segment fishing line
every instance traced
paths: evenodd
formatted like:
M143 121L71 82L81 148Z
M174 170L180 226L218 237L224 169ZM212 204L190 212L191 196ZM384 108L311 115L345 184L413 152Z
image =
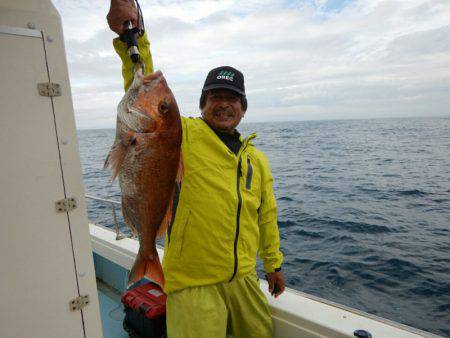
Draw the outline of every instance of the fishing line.
M144 20L141 8L139 3L138 0L135 0L137 7L137 27L140 29L139 34L141 37L145 33L145 29ZM142 26L141 24L142 21Z

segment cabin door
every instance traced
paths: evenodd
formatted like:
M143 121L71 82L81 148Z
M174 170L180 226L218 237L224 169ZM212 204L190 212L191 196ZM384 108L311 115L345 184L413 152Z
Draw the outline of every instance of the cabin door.
M52 338L87 337L85 324L86 316L82 310L71 310L69 302L84 293L80 289L80 276L75 258L73 238L74 226L71 222L69 212L57 211L56 202L67 197L60 148L58 141L54 104L60 98L44 96L39 92L38 83L49 83L49 73L46 60L46 52L41 31L29 29L0 26L1 59L0 64L0 187L0 265L1 269L0 290L0 336L5 338L40 337ZM88 295L96 301L97 293ZM65 58L64 51L60 57Z

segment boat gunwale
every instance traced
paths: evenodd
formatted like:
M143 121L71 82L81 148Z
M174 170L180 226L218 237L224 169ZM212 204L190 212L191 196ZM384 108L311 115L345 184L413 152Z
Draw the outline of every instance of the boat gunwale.
M287 287L286 287L284 292L289 294L316 302L363 317L397 329L403 330L416 335L424 337L437 338L441 338L443 337L433 333L427 332L420 329L372 314L341 304L310 294ZM138 249L138 241L134 238L125 238L112 243L103 239L101 244L105 245L107 242L109 247L119 254L127 256L128 259L133 257L138 252L124 246L116 245L122 242L132 240ZM280 313L284 313L293 317L298 317L298 315L292 311L286 310L279 306L274 306L268 302L272 310L273 310L272 315L280 319L284 320L286 319L278 317ZM103 229L114 234L113 230L103 225L92 223L90 221L89 225ZM268 285L266 279L259 279L262 285L260 289L264 290ZM162 257L163 247L159 245L157 245L160 257ZM122 263L113 262L124 268L129 270L129 267ZM91 231L91 240L94 241L93 236ZM102 253L96 252L98 254L102 257ZM120 247L120 251L116 249ZM294 323L290 323L291 325L295 325Z

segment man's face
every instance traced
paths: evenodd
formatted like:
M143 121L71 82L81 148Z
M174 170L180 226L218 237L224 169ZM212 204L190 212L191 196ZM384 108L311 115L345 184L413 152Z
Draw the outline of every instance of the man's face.
M208 91L205 105L202 110L202 117L213 129L224 132L233 133L236 127L240 122L245 113L242 106L239 94L227 89L216 89Z

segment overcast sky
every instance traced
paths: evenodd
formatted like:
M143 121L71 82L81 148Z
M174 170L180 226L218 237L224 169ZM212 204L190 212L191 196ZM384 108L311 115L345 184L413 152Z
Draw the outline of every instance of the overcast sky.
M450 0L427 0L383 1L377 0L233 1L172 1L168 0L150 1L140 0L147 31L150 38L155 68L162 70L175 95L183 115L198 115L198 101L204 79L209 69L222 65L232 65L244 73L249 107L244 121L296 120L450 115ZM62 17L76 119L78 129L115 127L116 107L123 94L120 62L111 45L115 33L110 32L105 19L110 1L78 0L53 0Z

